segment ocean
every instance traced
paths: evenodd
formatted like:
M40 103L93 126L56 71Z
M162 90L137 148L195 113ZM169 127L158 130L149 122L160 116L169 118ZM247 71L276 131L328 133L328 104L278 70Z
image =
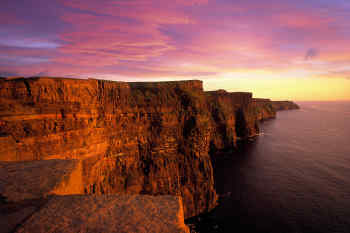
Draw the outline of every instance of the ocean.
M299 233L350 232L350 102L298 102L301 110L279 111L276 119L266 121L261 124L261 135L254 141L239 145L239 152L224 154L215 158L215 178L217 191L220 196L220 205L210 213L193 220L200 226L196 229L201 232L242 232Z

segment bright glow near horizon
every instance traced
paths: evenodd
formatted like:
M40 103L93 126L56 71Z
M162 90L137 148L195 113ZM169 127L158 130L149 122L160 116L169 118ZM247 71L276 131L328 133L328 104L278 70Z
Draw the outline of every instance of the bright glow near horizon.
M224 89L230 91L237 91L252 92L254 98L269 98L273 100L284 100L307 101L315 100L326 101L338 101L349 100L350 80L344 79L316 78L293 78L275 79L253 78L233 78L230 80L222 80L219 82L216 80L206 80L204 83L205 90L209 90Z

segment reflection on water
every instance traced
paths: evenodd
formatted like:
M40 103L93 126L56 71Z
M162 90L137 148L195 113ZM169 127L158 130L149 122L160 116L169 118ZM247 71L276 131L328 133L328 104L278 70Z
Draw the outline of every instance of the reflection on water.
M201 222L202 231L217 232L299 232L350 232L350 115L345 112L350 110L350 102L323 102L319 103L300 103L302 110L278 112L278 119L265 122L261 125L263 133L257 140L240 146L240 152L222 155L215 159L216 188L221 197L220 204L211 214L202 217Z

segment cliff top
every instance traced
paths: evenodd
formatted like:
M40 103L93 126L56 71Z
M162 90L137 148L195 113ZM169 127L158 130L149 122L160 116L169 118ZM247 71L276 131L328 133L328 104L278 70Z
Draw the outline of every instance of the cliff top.
M207 91L204 93L211 94L226 94L241 95L252 95L252 93L250 92L230 92L223 89L217 89L219 90Z
M191 89L203 91L203 81L199 80L190 80L170 81L148 82L129 82L109 80L105 80L92 78L82 79L75 78L57 77L27 77L29 78L23 77L0 77L0 82L13 82L17 83L22 82L41 82L45 83L46 82L61 81L69 84L70 82L75 83L79 82L83 82L87 83L92 82L106 83L117 84L121 86L121 87L130 88L176 88L174 87L185 89Z
M255 102L270 102L271 100L272 99L264 98L253 98L252 100Z
M170 81L150 82L128 82L131 88L176 88L191 89L196 90L203 91L203 81L199 80L184 80L182 81Z
M281 100L277 101L273 101L271 102L278 103L291 103L295 104L293 101L289 100Z

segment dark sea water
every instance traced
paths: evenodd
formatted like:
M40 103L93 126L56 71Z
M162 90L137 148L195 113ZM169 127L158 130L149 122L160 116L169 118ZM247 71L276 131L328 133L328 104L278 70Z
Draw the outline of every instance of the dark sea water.
M253 142L240 146L240 153L223 155L215 161L217 190L221 197L220 205L213 212L201 218L201 232L260 232L283 233L350 232L350 102L299 102L301 110L295 110L278 112L277 119L267 121L261 124L262 134Z

